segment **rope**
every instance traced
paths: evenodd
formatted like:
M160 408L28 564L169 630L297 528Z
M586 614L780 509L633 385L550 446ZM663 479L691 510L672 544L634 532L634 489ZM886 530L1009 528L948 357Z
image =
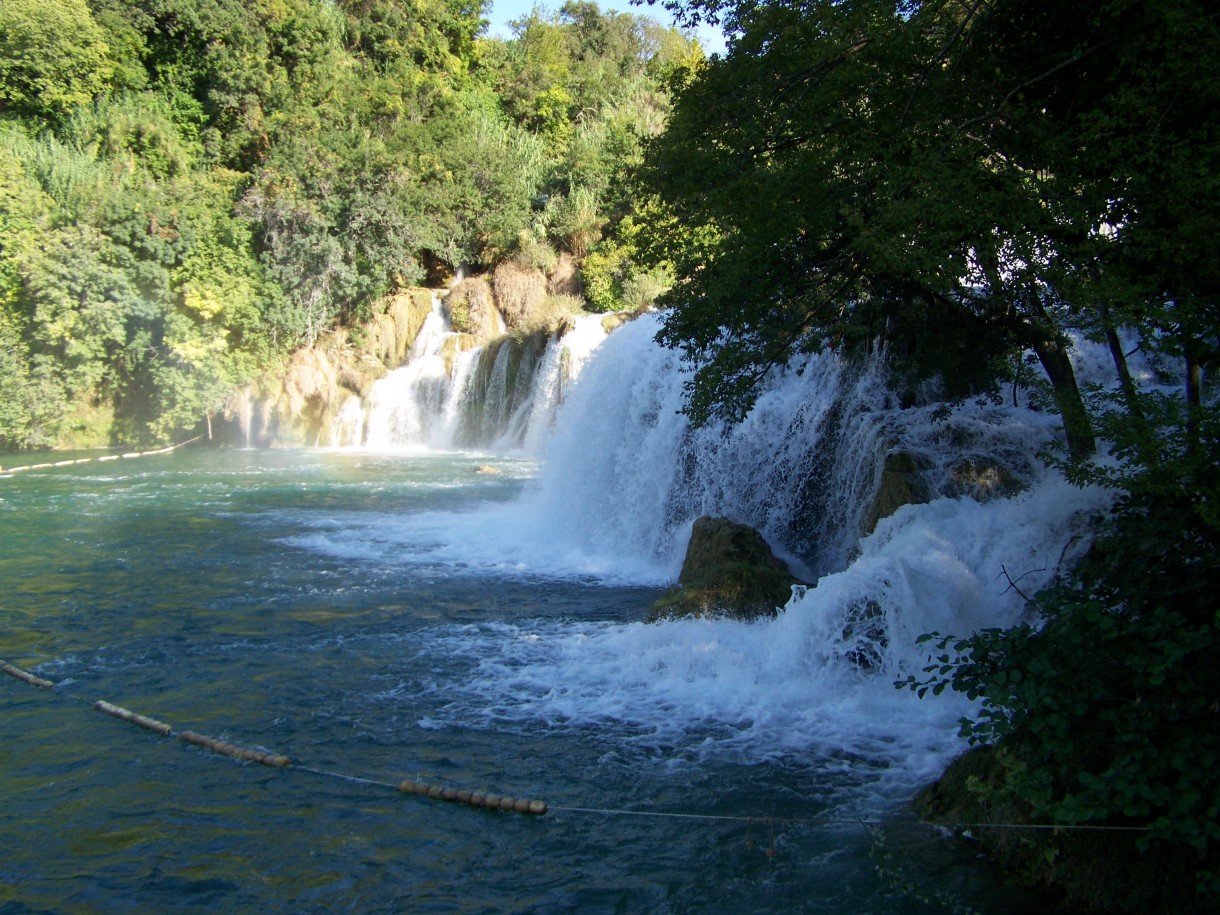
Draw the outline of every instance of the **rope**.
M148 456L167 454L201 439L204 436L200 435L186 441L159 449L137 452L131 452L76 459L72 459L54 462L48 462L5 468L0 465L0 473L11 474L33 470L38 470L97 462L104 462Z
M724 821L751 823L770 823L790 825L833 825L839 823L856 823L861 821L855 820L829 820L825 818L780 818L769 816L753 816L708 814L676 812L631 810L608 808L593 808L573 806L552 805L550 809L554 811L605 815L684 819L691 820Z
M549 810L547 803L540 800L458 789L411 780L394 783L295 764L289 757L221 740L189 730L178 731L172 725L103 700L94 701L66 690L57 690L64 697L87 703L96 710L167 737L241 761L248 761L274 768L295 768L315 775L357 784L389 788L399 792L473 807L541 816ZM0 659L0 671L33 686L46 689L56 688L55 684Z
M940 823L916 819L873 820L857 818L789 818L766 816L725 815L580 807L559 805L550 805L551 811L623 816L674 818L697 820L742 822L747 824L768 823L783 825L859 825L867 827L879 827L905 824L912 825L928 825L960 830L989 828L994 829L1025 830L1052 830L1147 832L1149 827L1142 826L1112 826L1093 824L1026 824L1004 823Z
M316 768L294 763L295 770L326 778L357 784L384 788L397 791L399 786L395 783Z
M313 767L292 761L288 757L215 739L192 731L177 731L171 725L102 700L94 700L57 688L57 684L1 660L0 671L29 685L44 689L56 688L57 694L90 704L96 710L154 732L237 760L254 762L274 768L290 769L347 783L387 789L406 794L479 808L541 816L550 811L578 814L743 823L749 828L755 824L780 825L858 825L868 828L906 824L930 825L959 830L985 829L1051 831L1146 832L1151 827L1087 824L960 823L928 823L922 820L877 820L837 818L793 818L586 807L567 805L551 805L544 801L457 789L413 780L392 782Z

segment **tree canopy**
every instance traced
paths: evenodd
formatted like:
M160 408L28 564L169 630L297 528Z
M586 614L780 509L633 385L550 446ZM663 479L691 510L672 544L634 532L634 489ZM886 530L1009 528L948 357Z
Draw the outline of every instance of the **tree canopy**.
M689 15L722 15L737 32L725 57L715 60L679 96L669 130L650 153L651 184L683 223L715 230L716 244L683 251L681 235L663 253L679 264L663 341L683 348L698 367L691 412L740 412L760 375L795 350L887 344L900 370L939 375L949 394L984 390L1023 349L1035 352L1050 376L1075 458L1091 453L1091 432L1066 359L1066 331L1105 334L1117 324L1156 318L1158 340L1210 360L1216 333L1205 315L1214 299L1214 261L1204 253L1216 230L1214 88L1199 68L1216 61L1216 14L1202 3L1093 2L1073 5L848 0L735 4L686 4ZM1198 235L1177 231L1182 222L1199 227Z

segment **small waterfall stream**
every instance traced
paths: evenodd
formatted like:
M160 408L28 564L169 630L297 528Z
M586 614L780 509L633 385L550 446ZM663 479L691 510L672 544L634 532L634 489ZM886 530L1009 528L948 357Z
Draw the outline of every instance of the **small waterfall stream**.
M597 315L572 318L553 331L540 330L518 335L506 335L478 346L471 336L453 331L437 297L404 365L373 384L365 403L352 397L339 413L336 441L378 449L413 446L441 450L468 448L535 453L546 437L567 388L573 383L591 354L607 336Z

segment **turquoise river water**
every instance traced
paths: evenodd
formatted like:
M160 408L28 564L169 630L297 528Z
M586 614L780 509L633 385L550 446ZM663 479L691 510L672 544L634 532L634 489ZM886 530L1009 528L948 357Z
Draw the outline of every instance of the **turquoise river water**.
M0 912L753 912L924 913L964 906L995 914L1028 911L1030 902L999 885L969 849L911 820L906 802L926 772L888 749L884 726L862 743L797 735L784 719L768 726L765 696L752 713L726 719L734 665L666 680L659 639L697 658L730 640L736 624L641 624L658 587L607 583L605 576L543 573L519 558L497 564L480 544L486 530L510 522L537 469L529 462L462 454L184 450L174 454L0 476L0 657L57 683L51 691L0 678ZM92 711L101 698L186 729L288 755L301 766L279 770L233 761ZM478 810L398 794L384 785L406 778L548 801L543 818ZM849 733L853 711L822 695L824 720ZM498 473L475 472L491 460Z

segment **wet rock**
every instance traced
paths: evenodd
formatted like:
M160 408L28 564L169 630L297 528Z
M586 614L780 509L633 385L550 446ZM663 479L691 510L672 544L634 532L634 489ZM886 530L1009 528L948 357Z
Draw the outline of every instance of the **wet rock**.
M961 459L950 466L949 473L952 487L951 494L968 496L982 503L997 498L1006 498L1016 495L1025 487L1010 470L994 458L983 456L976 456Z
M740 619L774 616L790 597L792 585L802 583L793 576L784 562L775 557L763 536L752 527L723 518L704 516L695 521L677 588L672 589L651 607L649 621L679 616L725 616Z
M931 493L922 473L929 468L926 461L906 452L894 452L886 456L878 491L865 518L864 533L868 534L874 531L879 521L891 515L904 505L927 503L930 499Z
M313 345L296 351L282 375L262 378L250 389L235 392L226 404L224 418L251 428L240 432L245 441L265 445L336 445L339 413L352 395L364 396L372 383L403 362L431 310L433 290L412 288L402 290L377 303L373 317L359 328L338 328L321 336Z
M500 333L500 324L490 282L481 277L475 277L459 282L444 299L444 308L454 332L467 334L480 341L491 339Z
M478 348L481 339L473 335L462 333L452 333L443 338L438 354L444 363L447 374L452 378L455 376L458 356L462 353Z
M618 312L605 315L601 320L601 324L602 328L606 334L610 334L615 330L634 319L637 316L631 312Z

